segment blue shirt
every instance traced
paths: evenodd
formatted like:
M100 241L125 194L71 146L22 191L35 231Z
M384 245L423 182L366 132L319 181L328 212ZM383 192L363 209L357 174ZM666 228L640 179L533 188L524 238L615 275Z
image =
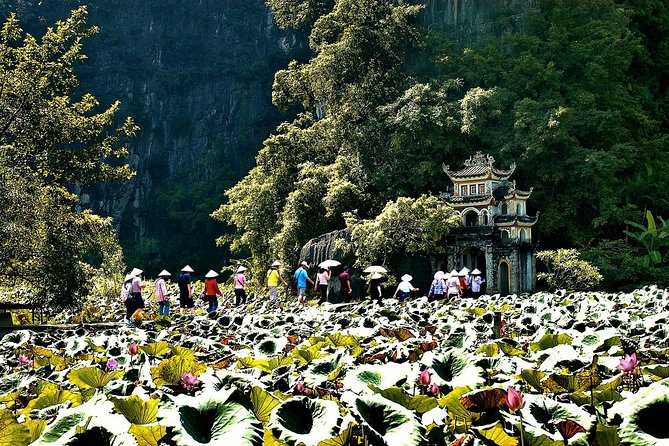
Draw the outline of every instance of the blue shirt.
M191 278L190 274L186 273L181 273L178 279L178 284L179 288L182 293L188 293L188 286L191 282Z
M307 286L307 272L302 268L300 268L295 272L294 277L297 282L297 288L306 288Z

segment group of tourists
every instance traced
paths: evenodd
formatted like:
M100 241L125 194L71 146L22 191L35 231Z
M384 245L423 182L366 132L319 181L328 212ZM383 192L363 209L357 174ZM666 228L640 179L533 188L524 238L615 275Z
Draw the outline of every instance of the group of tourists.
M349 265L343 265L343 271L338 276L340 284L339 299L329 293L331 281L333 274L329 267L323 265L318 267L313 279L309 277L309 264L303 260L293 275L298 304L306 308L307 289L312 286L319 297L319 303L348 303L352 301L353 295ZM459 271L454 270L447 274L442 271L436 271L427 296L430 301L445 300L450 301L459 297L478 297L484 292L485 280L477 268L470 272L466 267ZM125 324L129 326L138 326L142 318L142 312L145 307L142 291L145 287L141 280L142 270L135 268L125 278L121 293L121 299L126 309ZM191 275L195 271L187 265L181 269L177 282L179 291L178 301L181 315L188 314L195 315L195 300ZM224 296L216 279L220 275L211 269L205 276L204 290L201 296L202 300L207 303L207 311L211 313L216 312L219 307L218 298ZM168 271L164 270L159 273L154 285L154 299L158 306L158 316L170 316L170 298L166 281L172 276ZM275 302L279 296L279 283L289 286L280 273L281 262L274 261L266 274L266 284L269 294L269 303ZM249 286L245 273L247 268L240 265L236 270L233 278L234 298L234 306L247 303L247 290ZM370 275L365 294L372 300L381 301L383 297L383 284L388 279L378 271ZM410 283L414 277L405 273L392 296L402 301L409 299L411 294L420 291Z
M141 280L142 270L135 268L125 277L120 296L121 302L125 304L126 312L124 323L128 326L138 326L141 322L143 309L145 308L145 303L142 297L142 291L145 287ZM179 292L178 300L181 315L188 313L195 315L195 302L191 274L195 272L189 265L182 268L177 281ZM154 300L158 303L158 316L170 316L170 296L167 289L166 281L172 274L164 270L159 273L154 285ZM211 269L205 276L204 291L202 295L202 300L207 303L207 311L211 313L218 310L218 297L223 295L216 280L219 274ZM235 304L246 302L246 291L248 284L244 272L248 269L240 265L236 270L234 278Z

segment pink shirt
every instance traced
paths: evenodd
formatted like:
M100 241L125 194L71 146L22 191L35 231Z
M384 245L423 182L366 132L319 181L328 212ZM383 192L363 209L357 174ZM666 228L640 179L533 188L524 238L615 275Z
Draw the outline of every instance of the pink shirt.
M243 289L246 282L246 279L243 273L237 273L234 277L234 288L237 289Z
M326 271L325 272L317 274L317 283L320 285L327 285L330 279L330 273Z
M164 279L160 278L155 282L155 290L154 297L156 302L160 302L169 300L167 293L166 285Z

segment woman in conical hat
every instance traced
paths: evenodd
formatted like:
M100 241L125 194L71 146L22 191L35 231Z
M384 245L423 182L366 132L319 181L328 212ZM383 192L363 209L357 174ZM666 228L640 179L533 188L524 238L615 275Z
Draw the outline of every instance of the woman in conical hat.
M246 289L248 285L246 277L244 273L247 269L247 268L241 265L237 269L233 281L235 295L235 299L234 304L239 305L246 302L247 295L246 294Z
M155 283L154 288L154 298L158 305L158 312L159 316L169 316L170 302L165 281L165 278L172 276L167 270L163 270L158 274L158 278Z
M212 270L210 270L205 276L205 299L208 303L208 312L211 313L217 311L218 305L218 301L217 296L222 296L222 293L217 284L216 278L219 274Z

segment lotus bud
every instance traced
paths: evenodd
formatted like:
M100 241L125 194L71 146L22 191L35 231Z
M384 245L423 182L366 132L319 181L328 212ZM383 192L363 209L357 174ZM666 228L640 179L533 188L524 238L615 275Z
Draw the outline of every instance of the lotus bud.
M625 374L638 374L639 370L638 369L640 362L636 357L636 353L632 353L632 355L626 355L620 359L620 364L615 367L620 370Z
M32 362L32 360L29 355L23 354L19 354L18 357L19 364L23 366L30 365Z
M428 386L430 384L431 380L431 376L427 369L425 369L421 374L419 377L419 383L424 386Z
M129 354L135 356L133 355L137 355L139 351L138 346L136 342L134 342L130 344L129 349Z
M305 387L304 392L308 397L312 392L312 389L308 387Z
M302 393L304 391L305 387L303 382L302 381L298 381L300 382L297 382L296 387L297 392Z
M429 388L428 390L431 394L436 396L437 395L440 393L440 390L436 383L432 383Z
M190 372L184 372L182 376L181 377L182 387L187 390L192 390L196 385L200 383L200 381Z
M510 385L507 390L506 403L511 411L515 411L521 409L524 405L524 401L520 393L512 387Z
M108 359L105 366L105 370L106 372L110 372L117 369L119 366L119 365L118 361L112 358L113 359Z

